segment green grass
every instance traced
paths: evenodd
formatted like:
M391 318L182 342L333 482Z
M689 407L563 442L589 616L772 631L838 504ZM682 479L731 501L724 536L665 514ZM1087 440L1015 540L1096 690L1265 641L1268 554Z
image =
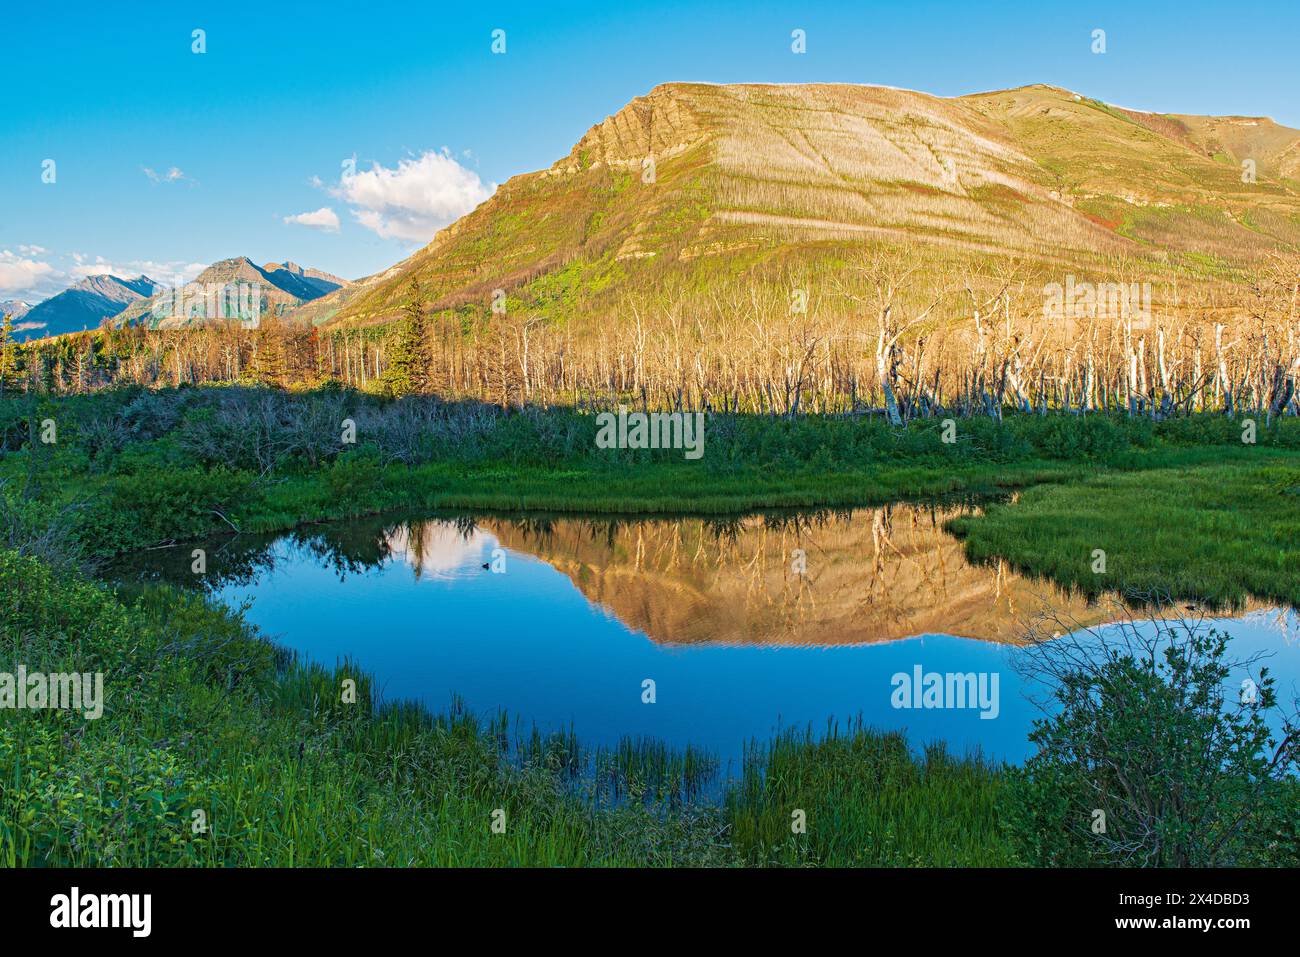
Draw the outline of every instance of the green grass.
M1289 457L1253 463L1241 462L1100 475L1073 482L1027 489L1012 503L991 505L982 516L954 519L947 527L965 538L967 554L976 560L1006 559L1019 568L1095 596L1108 591L1199 599L1215 605L1239 605L1249 596L1300 606L1300 463ZM1094 572L1097 549L1105 553L1105 573Z
M1009 416L1003 421L960 420L955 443L944 443L940 423L925 419L894 430L878 419L710 415L702 459L686 460L680 452L597 449L594 417L564 409L505 412L491 407L434 405L430 421L405 418L419 403L391 403L346 392L287 396L256 390L205 388L146 394L133 391L43 401L7 400L0 407L0 478L8 501L35 483L21 508L48 512L73 505L79 536L99 556L228 531L271 532L310 522L403 510L476 510L715 515L767 509L872 506L903 500L1000 500L1017 491L1016 500L954 523L972 560L1005 560L1024 571L1091 594L1109 590L1161 591L1175 598L1237 605L1253 597L1294 602L1298 587L1291 487L1300 486L1300 422L1289 418L1258 429L1255 444L1243 444L1240 421L1211 415L1159 421L1139 417ZM28 441L28 422L57 420L60 440L53 446ZM356 446L339 446L334 424L347 415L360 422ZM272 406L272 425L231 412L229 406L259 408ZM294 435L297 451L266 454L284 435ZM1090 571L1096 549L1107 552L1106 574Z
M999 765L974 758L955 759L940 746L932 747L918 760L901 734L872 735L856 723L843 731L833 726L820 738L809 731L785 731L770 742L750 745L743 782L728 794L726 806L734 847L746 865L950 866L1009 866L1016 860L998 824L997 808L1004 774ZM796 834L794 824L799 813L805 830Z
M1256 443L1243 443L1241 421L1218 415L1154 421L1142 417L1008 416L1004 421L960 420L956 442L945 442L938 421L920 419L899 430L867 417L709 416L703 459L686 460L680 451L598 450L593 416L566 410L505 412L492 408L389 403L353 394L285 395L256 390L189 389L149 395L130 392L34 402L8 400L0 410L0 439L10 450L0 462L6 500L35 485L22 508L45 512L71 507L83 545L102 557L165 542L194 540L225 531L274 532L304 523L401 510L527 511L721 515L754 510L871 506L900 501L1016 499L952 524L973 560L1004 559L1027 572L1085 592L1157 592L1224 605L1239 605L1251 596L1289 602L1296 600L1295 488L1300 485L1300 423L1291 418L1257 429ZM59 442L49 446L29 439L31 417L59 422ZM360 422L356 446L340 446L333 426L346 415ZM272 424L237 411L270 403ZM434 419L414 427L405 416L429 407ZM1106 551L1106 573L1092 573L1094 550ZM289 435L298 451L267 453Z
M1039 482L1060 480L1066 471L1044 463L994 469L969 467L946 474L922 467L899 467L824 475L784 475L761 469L744 469L732 474L711 475L672 465L652 464L638 470L613 473L589 469L549 469L532 466L488 466L469 472L445 465L395 469L366 488L363 496L342 498L316 477L293 477L268 489L263 499L236 509L232 516L247 530L276 531L309 520L344 517L415 506L436 509L524 510L632 514L675 513L726 514L763 509L873 505L908 499L929 499L950 496L990 495Z

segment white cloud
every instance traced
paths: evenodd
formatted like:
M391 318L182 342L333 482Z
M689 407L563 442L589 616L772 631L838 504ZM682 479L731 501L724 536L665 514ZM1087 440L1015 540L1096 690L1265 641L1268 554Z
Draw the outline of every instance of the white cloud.
M315 211L302 213L291 216L284 217L284 223L289 224L295 224L330 232L338 232L340 227L340 219L331 207L322 207Z
M60 274L65 287L88 277L107 274L123 279L134 279L144 276L164 285L182 285L191 281L206 268L207 264L176 261L132 260L120 262L114 262L97 255L93 260L80 254L74 254L75 264L65 272Z
M57 271L51 264L33 259L6 249L0 252L0 293L10 294L40 292Z
M165 173L159 173L148 167L140 167L146 176L154 183L168 183L175 182L186 179L185 174L178 168L174 166L168 169Z
M76 279L81 279L96 275L108 274L121 278L134 278L140 274L139 270L132 271L129 266L118 266L100 256L91 261L79 254L74 256L76 264L68 271L68 275Z
M9 249L0 250L0 298L20 298L32 302L38 302L63 291L77 282L91 276L108 274L124 279L134 279L142 275L166 285L178 285L193 281L209 264L180 261L137 260L113 261L100 256L91 257L79 252L50 255L47 260L31 258L35 251L50 252L38 246L18 245L19 254Z
M116 263L97 256L93 262L84 257L78 257L77 262L67 273L74 281L91 276L107 274L126 279L133 279L143 275L158 282L166 284L185 283L191 281L206 268L207 264L176 261L133 260Z
M440 151L427 151L417 158L400 160L395 170L374 163L369 171L346 172L330 193L351 205L354 219L381 237L417 242L428 242L437 230L463 216L495 192L495 184L484 184L477 174L459 164L445 147Z

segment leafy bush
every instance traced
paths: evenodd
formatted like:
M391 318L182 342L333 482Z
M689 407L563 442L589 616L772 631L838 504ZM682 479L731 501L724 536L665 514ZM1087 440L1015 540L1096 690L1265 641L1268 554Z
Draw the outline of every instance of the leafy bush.
M217 467L210 471L195 469L111 477L99 496L86 508L78 534L96 551L110 553L171 540L200 538L208 534L236 504L246 504L252 496L252 481L248 475Z
M1057 416L1035 421L1037 427L1031 440L1036 448L1049 458L1064 460L1076 459L1105 460L1129 446L1129 437L1125 429L1110 418L1095 415L1076 418Z
M79 504L57 505L51 502L21 496L0 482L0 547L12 550L19 555L36 558L61 573L90 570L92 560L77 533Z
M1030 738L1040 750L1021 768L1008 771L1008 829L1026 863L1042 866L1138 866L1187 867L1300 864L1300 783L1294 777L1300 755L1300 729L1292 716L1282 716L1276 737L1265 718L1280 710L1272 680L1263 667L1256 678L1241 678L1251 663L1227 659L1227 635L1179 619L1149 628L1126 621L1115 635L1092 632L1039 641L1030 656L1030 672L1050 681L1059 712L1037 722Z
M372 492L381 482L383 473L380 465L373 455L359 454L351 454L335 460L323 473L328 493L338 501L357 501L364 502L367 494Z

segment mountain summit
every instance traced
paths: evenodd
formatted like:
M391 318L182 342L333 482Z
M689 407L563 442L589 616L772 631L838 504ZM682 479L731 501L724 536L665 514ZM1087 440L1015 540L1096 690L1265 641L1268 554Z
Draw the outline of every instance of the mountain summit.
M143 275L131 280L108 274L86 277L62 292L31 307L15 327L15 338L20 340L49 336L95 328L105 319L114 318L133 303L153 295L162 289L162 285Z
M318 270L302 267L292 263L269 263L265 266L259 266L247 257L234 257L213 263L183 287L179 296L172 290L159 290L158 294L134 303L115 318L115 324L127 325L141 324L152 327L166 328L184 324L200 317L196 314L179 315L175 306L177 299L195 309L202 307L206 300L206 293L214 288L237 289L259 289L262 314L278 315L347 285L348 281Z

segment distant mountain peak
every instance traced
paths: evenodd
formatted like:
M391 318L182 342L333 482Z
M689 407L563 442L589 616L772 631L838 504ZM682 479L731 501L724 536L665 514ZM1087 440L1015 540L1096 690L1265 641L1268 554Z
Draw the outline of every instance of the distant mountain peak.
M155 295L164 287L142 274L135 278L125 278L105 273L85 277L64 291L41 302L29 309L23 317L22 339L52 336L94 328L106 319L112 319L136 302Z
M160 290L163 285L142 274L133 278L126 278L107 273L88 276L73 285L69 289L95 293L119 299L121 289L125 289L139 297L147 297Z
M18 322L31 308L32 305L22 300L13 299L15 300L4 300L0 301L0 317L8 315L13 322Z
M348 285L347 281L324 272L290 262L269 262L261 267L248 256L234 256L214 262L185 286L179 299L197 308L204 300L200 293L213 286L260 286L262 314L279 315ZM128 306L114 321L121 324L142 324L152 327L170 327L205 318L197 313L174 315L175 296L154 295Z

